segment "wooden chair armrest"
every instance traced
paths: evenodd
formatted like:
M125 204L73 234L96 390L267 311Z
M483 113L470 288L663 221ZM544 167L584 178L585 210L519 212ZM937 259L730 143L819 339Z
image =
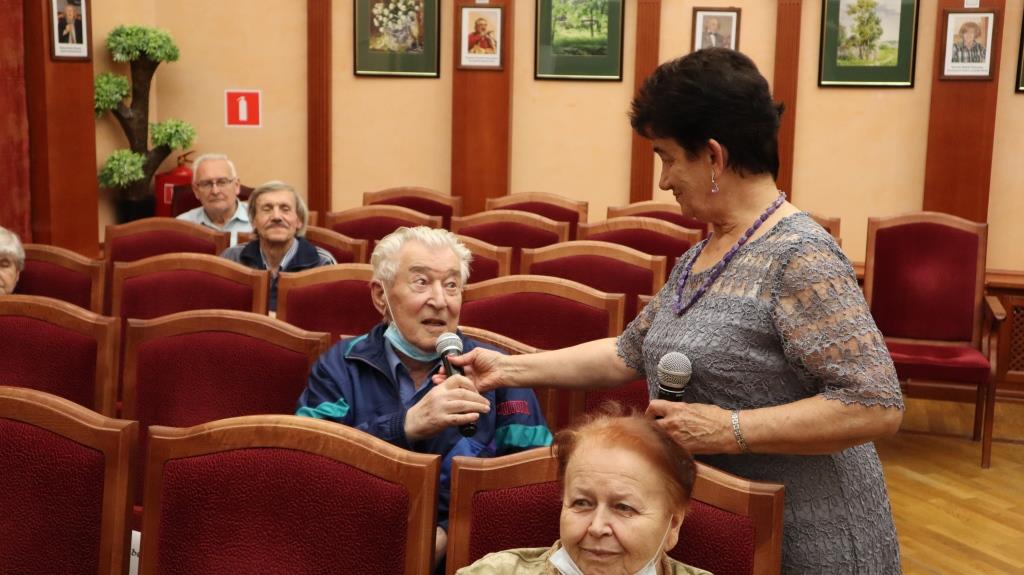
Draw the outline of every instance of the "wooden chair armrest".
M984 299L986 304L986 312L992 319L994 324L997 325L1006 319L1006 311L998 297L991 295L986 295Z

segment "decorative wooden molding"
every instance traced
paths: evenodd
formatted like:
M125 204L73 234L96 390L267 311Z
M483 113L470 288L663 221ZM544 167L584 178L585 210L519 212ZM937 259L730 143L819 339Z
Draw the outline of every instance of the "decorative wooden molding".
M307 0L307 92L308 108L307 112L308 134L308 177L307 202L310 210L328 214L332 208L331 184L332 124L331 92L332 69L332 0Z
M939 0L936 7L936 37L926 158L923 210L944 212L979 222L987 221L995 125L996 105L998 96L1002 32L1007 14L1004 0L982 0L979 11L996 11L991 47L992 79L972 80L942 80L945 23L944 10L963 10L963 0ZM1020 25L1016 21L1006 24L1012 26Z
M657 67L659 59L661 12L662 0L638 0L637 9L636 48L634 82L635 91L639 90L645 80ZM632 136L630 186L630 203L649 200L653 198L654 172L653 149L650 141L634 132Z
M795 125L796 121L801 22L802 0L778 0L776 28L775 61L775 69L773 85L775 100L784 104L786 109L782 117L778 137L779 158L780 162L777 186L786 193L790 200L793 195L793 158L795 146Z

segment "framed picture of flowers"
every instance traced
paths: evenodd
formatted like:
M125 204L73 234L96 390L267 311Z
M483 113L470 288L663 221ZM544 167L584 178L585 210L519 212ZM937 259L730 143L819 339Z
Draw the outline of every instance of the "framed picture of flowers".
M440 25L439 0L354 0L354 75L378 76L439 77L440 64L439 29Z

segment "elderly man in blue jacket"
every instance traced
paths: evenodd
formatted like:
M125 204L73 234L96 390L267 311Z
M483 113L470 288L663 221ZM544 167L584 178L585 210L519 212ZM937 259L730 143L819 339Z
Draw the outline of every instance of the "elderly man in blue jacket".
M438 337L445 332L456 332L462 303L462 290L468 278L471 254L455 235L445 230L420 227L399 229L378 242L371 259L374 271L370 295L384 319L368 333L339 342L324 354L313 367L306 390L301 394L297 415L325 419L349 425L409 450L442 455L435 559L439 563L445 552L451 464L454 455L492 457L550 444L552 437L546 426L534 393L528 389L500 389L479 394L465 378L450 378L437 385L431 381L442 365L435 348ZM460 434L459 426L475 423L476 431L470 438ZM481 344L459 333L465 352Z

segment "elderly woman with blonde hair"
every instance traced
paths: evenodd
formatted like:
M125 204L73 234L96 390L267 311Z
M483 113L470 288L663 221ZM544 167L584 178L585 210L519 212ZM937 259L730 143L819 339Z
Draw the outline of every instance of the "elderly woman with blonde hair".
M708 575L705 571L688 566L669 557L666 553L676 545L689 502L696 475L695 463L689 453L649 419L636 415L618 415L618 410L606 408L605 413L594 415L573 427L557 433L555 442L563 491L563 503L560 519L560 538L549 548L525 548L493 553L458 571L458 575L619 575Z
M7 295L13 293L18 281L20 274L24 267L25 253L23 246L17 235L0 226L0 295Z

